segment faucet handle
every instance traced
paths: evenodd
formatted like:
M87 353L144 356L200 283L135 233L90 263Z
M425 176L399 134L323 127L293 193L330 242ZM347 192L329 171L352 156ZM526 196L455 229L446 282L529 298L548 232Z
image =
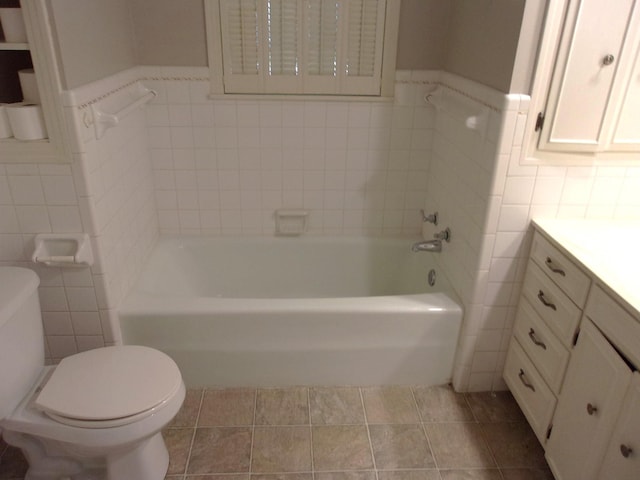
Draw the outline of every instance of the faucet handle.
M451 231L449 227L445 228L447 229L441 231L434 234L434 238L439 240L443 240L447 242L450 242L451 238Z
M436 225L438 224L438 217L439 215L437 211L431 214L426 214L423 208L419 211L421 212L423 222L427 222Z

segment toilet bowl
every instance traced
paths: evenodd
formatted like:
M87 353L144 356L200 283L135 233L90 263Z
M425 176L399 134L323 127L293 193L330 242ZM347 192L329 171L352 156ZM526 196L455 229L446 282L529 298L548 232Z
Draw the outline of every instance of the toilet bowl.
M44 367L43 337L37 293L38 277L30 270L13 267L0 267L0 350L8 353L10 360L0 363L0 376L7 387L0 392L0 428L6 442L22 449L29 463L26 480L53 479L160 480L164 478L168 465L168 453L160 432L178 412L185 397L185 387L176 363L162 352L143 346L111 346L83 352L63 359L58 366Z

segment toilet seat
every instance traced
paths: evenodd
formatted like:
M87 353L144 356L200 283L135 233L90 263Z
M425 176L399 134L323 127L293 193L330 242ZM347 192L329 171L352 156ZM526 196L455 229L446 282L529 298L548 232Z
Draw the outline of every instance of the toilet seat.
M137 346L116 346L96 349L70 356L61 361L34 401L34 406L44 412L53 419L64 424L87 428L106 428L129 424L151 415L161 408L180 388L182 381L179 370L174 361L164 353L147 347Z

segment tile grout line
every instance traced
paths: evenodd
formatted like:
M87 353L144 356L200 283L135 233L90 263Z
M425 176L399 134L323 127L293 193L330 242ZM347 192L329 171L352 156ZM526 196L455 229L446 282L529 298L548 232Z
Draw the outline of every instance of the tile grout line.
M488 450L495 465L498 470L499 475L502 480L504 480L504 478L501 467L499 465L491 447L488 442L483 428L479 419L474 411L471 407L471 404L469 400L469 392L464 392L464 398L466 403L468 407L471 411L475 422L480 430L480 435L485 445Z
M418 416L420 423L421 429L427 441L428 446L432 457L434 462L435 469L438 471L438 475L440 476L440 470L434 451L431 441L427 433L424 420L421 413L415 394L414 390L414 386L411 386L410 389L411 393Z
M200 395L200 399L197 413L194 426L191 440L190 444L183 474L183 478L186 478L190 461L191 460L192 450L195 443L195 439L200 415L203 403L206 390L204 387Z
M379 477L377 465L374 453L373 447L367 414L365 405L364 401L364 397L362 387L358 387L358 391L360 396L361 404L364 416L365 425L367 433L372 461L376 480L379 480Z
M258 394L259 388L255 388L254 395L253 418L251 428L251 440L249 460L249 465L248 474L250 479L252 475L252 466L254 443L255 433L257 410L257 404Z
M313 426L311 408L311 387L307 387L307 398L308 418L309 424L310 454L311 474L312 480L315 480L315 469L313 443Z

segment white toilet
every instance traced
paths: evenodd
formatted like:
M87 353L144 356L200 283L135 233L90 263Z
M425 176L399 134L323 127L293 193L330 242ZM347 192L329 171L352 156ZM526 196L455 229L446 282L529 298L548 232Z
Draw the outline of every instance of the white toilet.
M142 346L118 346L96 349L67 357L56 367L44 367L43 331L37 289L39 282L37 275L29 269L13 267L0 267L0 384L0 429L6 442L22 449L30 465L26 479L121 480L161 480L165 476L170 459L160 431L177 413L184 399L185 389L179 369L173 360L161 352Z

